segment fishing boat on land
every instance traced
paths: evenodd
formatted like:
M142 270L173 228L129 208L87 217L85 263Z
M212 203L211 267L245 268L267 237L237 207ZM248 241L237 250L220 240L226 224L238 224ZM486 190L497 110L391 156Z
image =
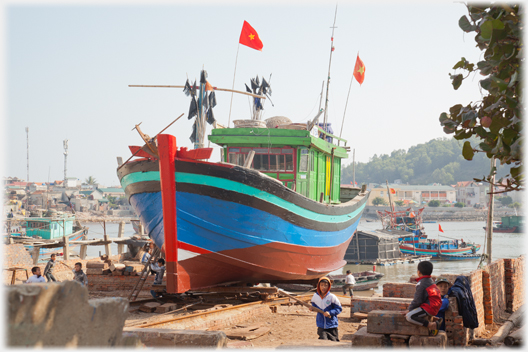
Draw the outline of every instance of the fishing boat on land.
M180 87L191 96L190 118L197 115L191 138L196 149L177 148L174 136L160 133L151 139L135 125L146 145L129 147L134 156L118 167L117 173L128 200L140 218L149 236L165 254L167 265L167 292L172 293L236 282L243 283L309 282L343 267L346 263L344 255L361 218L369 193L365 187L354 189L352 200L341 203L340 196L341 161L348 156L347 142L317 125L322 108L315 118L304 126L270 128L258 119L269 84L265 81L252 80L253 93L239 92L253 97L255 118L237 123L234 128L221 128L214 119L211 110L216 103L215 89L208 84L205 71L201 72L200 86L188 84ZM212 129L208 140L222 147L221 162L208 162L213 148L203 148L206 121L217 127Z
M364 271L360 272L352 273L356 281L353 287L353 291L364 291L369 290L372 288L377 288L380 280L385 274L372 271ZM341 293L346 280L346 275L342 274L343 275L328 275L329 279L333 280L332 291L341 291Z

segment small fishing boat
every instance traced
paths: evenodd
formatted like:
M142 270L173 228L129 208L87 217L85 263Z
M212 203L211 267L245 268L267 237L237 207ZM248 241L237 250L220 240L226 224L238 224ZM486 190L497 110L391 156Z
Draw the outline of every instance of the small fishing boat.
M481 248L480 244L445 240L447 241L440 241L428 239L427 241L416 243L400 243L400 251L405 254L430 255L433 259L438 258L439 253L444 254L455 254L459 255L464 254L472 254L477 252Z
M501 217L501 221L493 221L493 232L502 233L522 233L523 231L524 220L522 216L509 216ZM486 227L483 228L486 229Z
M356 281L356 284L354 284L353 291L364 291L369 290L372 288L377 288L380 280L385 275L381 273L369 271L352 273ZM290 291L306 292L315 289L317 282L315 281L311 284L300 284L280 283L276 285L279 288ZM326 275L332 282L331 292L341 292L347 275L342 274L340 275Z
M436 257L434 259L443 261L464 260L474 260L479 259L481 258L481 254L452 254L438 253Z
M35 246L41 247L39 253L39 259L57 251L59 246L52 246L63 241L65 236L70 241L76 241L85 238L88 232L88 228L80 226L74 215L56 212L45 214L46 216L21 218L8 220L8 237L15 243L21 243L32 254ZM72 243L69 247L71 249L78 245Z

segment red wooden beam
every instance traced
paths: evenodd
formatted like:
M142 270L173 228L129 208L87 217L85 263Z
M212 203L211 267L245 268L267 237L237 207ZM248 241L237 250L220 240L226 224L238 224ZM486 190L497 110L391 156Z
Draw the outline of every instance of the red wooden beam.
M159 134L158 139L159 167L160 171L160 180L162 197L163 213L164 239L164 248L166 263L166 289L168 293L181 293L190 289L189 277L185 271L178 264L177 216L175 166L175 159L177 152L176 137L166 134Z

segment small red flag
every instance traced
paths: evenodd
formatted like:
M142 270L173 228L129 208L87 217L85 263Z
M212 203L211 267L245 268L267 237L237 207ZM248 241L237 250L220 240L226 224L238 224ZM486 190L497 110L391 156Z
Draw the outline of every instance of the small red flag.
M244 22L241 33L239 43L245 45L249 47L257 50L262 51L263 45L256 31L250 26L248 22L244 21Z
M410 218L414 218L415 216L414 212L410 212L409 216Z
M391 188L390 189L390 193L392 194L396 194L396 193L395 189Z
M359 57L359 55L358 54L354 69L354 71L353 75L361 86L362 82L363 83L365 75L365 66L362 61Z
M439 225L439 230L440 232L444 232L440 224Z

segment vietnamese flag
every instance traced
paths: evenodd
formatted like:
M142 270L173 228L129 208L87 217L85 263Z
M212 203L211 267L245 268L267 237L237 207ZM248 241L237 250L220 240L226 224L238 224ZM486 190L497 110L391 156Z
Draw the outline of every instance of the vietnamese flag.
M250 26L248 22L244 21L239 41L239 43L247 46L256 50L262 51L263 45L256 31Z
M440 224L439 225L439 231L443 233L444 232Z
M396 193L395 189L391 188L390 189L390 193L392 194L396 194Z
M363 83L365 75L365 66L362 61L359 57L359 55L358 54L354 69L353 75L361 86L362 82Z

